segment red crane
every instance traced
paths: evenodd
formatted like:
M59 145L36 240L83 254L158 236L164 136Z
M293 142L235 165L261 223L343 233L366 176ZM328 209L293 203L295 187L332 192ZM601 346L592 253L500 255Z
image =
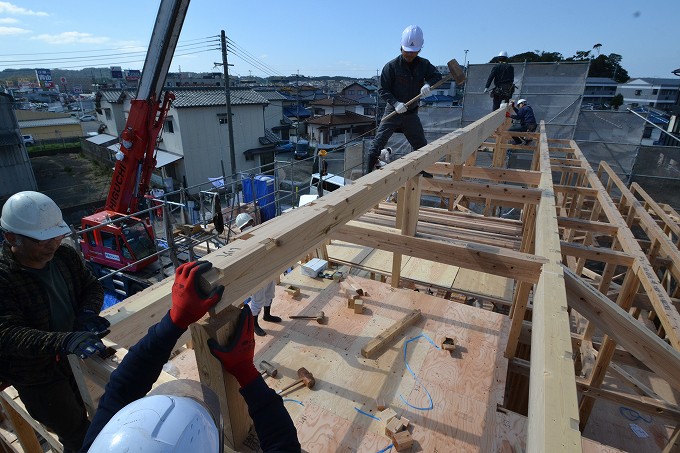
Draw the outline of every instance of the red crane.
M162 92L190 0L162 0L158 12L135 99L131 101L131 106L125 127L120 136L120 146L110 188L105 206L101 211L83 218L81 224L83 229L102 226L85 233L80 240L81 249L86 259L92 263L115 269L125 268L130 272L136 272L157 260L153 229L149 222L133 216L116 223L112 222L134 213L138 210L140 202L149 187L151 176L156 164L156 145L160 135L170 106L175 97L171 92Z

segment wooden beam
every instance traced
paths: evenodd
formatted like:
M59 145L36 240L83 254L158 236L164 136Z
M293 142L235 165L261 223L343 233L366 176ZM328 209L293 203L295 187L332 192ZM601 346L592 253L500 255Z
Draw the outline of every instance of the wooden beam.
M612 236L617 234L619 227L606 223L592 220L580 219L568 217L557 217L558 225L563 228L567 228L579 231L604 234Z
M362 357L373 358L391 341L398 335L411 325L420 319L421 315L421 310L415 309L410 312L389 327L375 338L365 345L361 350Z
M541 267L546 261L540 257L497 247L456 240L435 240L404 236L397 229L365 224L361 222L352 221L336 230L333 234L333 238L352 243L367 246L419 258L519 280L533 283L537 282Z
M543 267L539 281L535 288L532 317L531 362L528 415L527 450L531 453L559 451L581 451L581 437L578 427L577 398L572 357L570 326L562 268L554 192L552 188L552 177L549 152L544 121L539 128L541 133L539 163L541 174L541 199L537 209L535 246L537 255L545 257L548 261Z
M422 191L428 193L432 193L449 196L462 194L468 197L479 197L489 199L500 205L504 202L523 203L531 203L536 204L540 199L540 190L532 188L525 188L517 186L501 184L482 183L467 181L456 181L433 178L425 178L422 183Z
M599 247L595 247L561 241L560 244L562 254L583 258L589 260L607 263L615 265L620 265L628 267L632 267L635 261L634 257L627 253Z
M461 167L461 175L463 178L484 179L494 181L517 183L527 185L538 185L540 178L540 173L535 171L515 169L468 166ZM436 175L449 175L453 168L453 164L446 162L438 162L431 166L426 170Z

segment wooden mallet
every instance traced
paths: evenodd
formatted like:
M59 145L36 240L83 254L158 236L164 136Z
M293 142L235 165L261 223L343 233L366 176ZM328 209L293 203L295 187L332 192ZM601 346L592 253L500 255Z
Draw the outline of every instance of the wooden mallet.
M462 84L465 80L465 73L456 60L452 58L447 64L450 73L445 76L440 80L431 86L431 90L434 90L449 80L454 79L457 85ZM415 97L404 104L407 108L411 105L416 102L422 97L419 93ZM381 121L385 121L393 117L399 113L395 111L386 116L381 119Z
M298 385L302 383L309 389L313 388L315 384L315 380L311 372L309 372L306 368L302 367L297 370L297 374L299 379L291 384L276 392L278 396L279 395L293 387Z
M324 319L325 315L323 311L322 311L316 316L296 315L292 315L288 317L291 319L310 319L314 320L315 319L319 324L323 324Z

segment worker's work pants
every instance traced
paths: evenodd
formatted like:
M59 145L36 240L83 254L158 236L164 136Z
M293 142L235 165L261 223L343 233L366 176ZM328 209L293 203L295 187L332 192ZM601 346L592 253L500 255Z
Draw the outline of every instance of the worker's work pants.
M63 358L58 364L55 376L47 383L39 385L21 386L15 386L17 391L29 414L37 421L44 425L56 434L67 452L71 451L76 452L80 450L89 425L86 410L81 397L67 359Z
M511 126L507 131L522 132L533 132L537 129L537 125L533 123L529 124L516 124ZM515 144L522 144L522 139L518 136L512 136L513 140Z
M272 303L272 301L275 295L275 283L276 282L272 281L264 287L252 295L251 300L249 304L253 316L257 317L263 306L269 307Z
M398 114L387 120L381 121L373 141L369 149L369 165L367 172L373 171L375 165L378 161L381 150L386 146L389 139L398 128L403 133L411 146L415 149L421 148L427 144L422 125L417 112L408 112L403 114ZM394 111L390 104L385 112L385 116Z

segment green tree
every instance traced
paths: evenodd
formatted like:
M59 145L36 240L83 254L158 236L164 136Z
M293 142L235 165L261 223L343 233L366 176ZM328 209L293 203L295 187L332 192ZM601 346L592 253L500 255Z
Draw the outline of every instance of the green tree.
M590 77L605 77L610 78L620 83L623 83L629 80L630 78L626 70L621 66L622 56L618 54L612 53L607 56L602 54L591 60L591 63L588 75Z
M622 94L618 93L611 99L610 103L614 110L618 110L621 105L623 105L624 99Z

